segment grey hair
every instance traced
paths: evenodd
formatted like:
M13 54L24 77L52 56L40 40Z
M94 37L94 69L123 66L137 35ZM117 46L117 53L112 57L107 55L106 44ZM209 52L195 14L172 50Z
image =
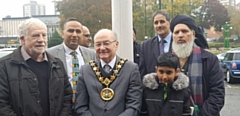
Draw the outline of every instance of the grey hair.
M168 12L164 10L159 10L155 11L152 15L152 20L153 22L156 15L160 14L164 16L165 16L167 21L170 21L170 16Z
M33 25L37 25L44 26L47 30L47 27L45 23L38 19L34 18L29 18L31 19L28 19L24 21L20 24L19 23L18 29L20 38L22 36L27 36L28 34L28 29Z
M114 40L118 40L117 35L115 32L109 29L102 29L100 30L95 34L94 39L95 41L96 36L100 33L104 32L108 32L111 33L111 38Z

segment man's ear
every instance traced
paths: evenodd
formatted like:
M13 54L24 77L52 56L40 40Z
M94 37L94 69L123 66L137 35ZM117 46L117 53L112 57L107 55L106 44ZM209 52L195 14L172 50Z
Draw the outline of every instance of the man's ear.
M19 40L20 38L20 43L23 44L25 43L25 37L24 36L20 36Z
M63 35L64 37L64 29L63 31L62 29L61 34L62 39L64 39Z
M195 32L195 31L192 30L193 34L194 38L196 33Z
M155 66L155 71L157 72L158 69L157 68L159 67Z
M180 68L177 68L176 71L176 75L177 77L180 71Z

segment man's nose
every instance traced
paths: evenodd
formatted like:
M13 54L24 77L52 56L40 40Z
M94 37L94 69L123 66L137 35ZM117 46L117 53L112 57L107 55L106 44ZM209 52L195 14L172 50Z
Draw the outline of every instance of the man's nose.
M74 30L72 35L74 36L77 36L77 32L75 31Z
M41 42L45 41L45 39L46 37L42 35L41 34L37 40L37 42Z

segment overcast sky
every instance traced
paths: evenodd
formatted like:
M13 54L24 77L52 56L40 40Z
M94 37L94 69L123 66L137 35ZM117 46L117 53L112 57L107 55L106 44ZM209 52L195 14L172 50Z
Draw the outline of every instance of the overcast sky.
M8 15L10 15L12 17L23 17L23 5L26 4L30 3L30 0L1 0L0 5L0 18L1 18L0 20ZM44 4L46 8L46 15L54 15L54 5L52 1L54 0L34 0L39 4Z
M23 17L23 5L26 4L30 3L30 0L5 0L1 0L0 5L0 20L8 15L10 15L12 17ZM46 15L54 15L54 5L52 1L54 0L35 0L36 1L40 4L44 4L46 8ZM239 3L240 1L240 0L236 0L236 3Z

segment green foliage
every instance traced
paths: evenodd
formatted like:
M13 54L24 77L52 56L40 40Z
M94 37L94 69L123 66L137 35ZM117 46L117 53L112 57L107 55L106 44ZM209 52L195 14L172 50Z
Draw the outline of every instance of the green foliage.
M158 10L159 6L158 2L155 1L157 0L133 0L133 19L134 27L136 28L137 32L137 39L142 41L144 40L144 36L148 36L150 38L156 35L154 30L152 18L152 14L157 10ZM172 4L171 0L161 0L162 5L162 9L166 10L169 14L174 15L174 16L178 14L195 15L197 15L196 9L200 7L203 4L202 1L196 0L192 0L192 2L189 2L189 0L173 0L173 11L172 8ZM195 19L199 20L198 19L197 16Z
M82 25L86 25L89 29L93 35L100 29L103 28L107 28L111 29L111 24L112 26L111 19L111 0L61 0L63 1L59 1L57 5L57 10L60 12L61 16L61 28L63 25L64 21L68 18L74 17L81 21Z
M213 51L210 50L211 53L215 55L222 53L221 51L217 51L213 50Z
M201 14L202 14L200 18L201 19L200 21L200 25L205 28L209 29L212 25L213 26L215 27L217 31L221 31L221 28L224 23L225 25L225 22L229 22L230 20L230 18L229 18L227 9L218 1L220 0L209 0L205 2L203 7L201 9Z
M111 29L112 28L111 11L111 0L60 0L57 5L57 9L60 13L61 23L61 27L63 27L63 23L67 18L74 17L80 20L82 24L87 26L93 35L101 28L107 28ZM156 35L153 26L152 15L155 11L159 9L159 7L158 0L132 0L133 10L133 26L136 28L137 32L137 40L143 41L144 40L144 36L148 36L150 38ZM172 0L174 9L173 11L171 5L171 0L161 0L162 2L162 9L168 10L169 14L174 14L174 16L178 14L185 14L195 16L194 18L196 22L200 22L200 18L198 17L199 11L199 7L203 4L201 0L192 0L189 2L190 0Z
M162 0L163 6L163 8L167 10L171 15L173 17L179 14L182 14L191 15L189 16L194 15L194 16L197 15L195 11L197 10L195 9L197 9L204 3L200 0L190 0L192 1L188 0Z
M63 41L63 40L57 31L55 29L55 31L52 36L48 42L48 48L61 44Z
M239 7L240 9L240 3L238 4L234 7L232 6L230 6L226 7L228 8L228 12L231 19L230 24L232 28L230 31L231 34L236 34L239 38L240 36L240 30L239 32L240 28L240 10L235 8L236 7ZM240 39L236 40L239 41L239 40Z
M158 10L158 4L156 4L156 0L133 0L133 25L136 29L137 33L137 39L141 41L144 41L144 37L147 36L150 38L154 36L155 32L153 27L152 14L154 12L157 10Z

